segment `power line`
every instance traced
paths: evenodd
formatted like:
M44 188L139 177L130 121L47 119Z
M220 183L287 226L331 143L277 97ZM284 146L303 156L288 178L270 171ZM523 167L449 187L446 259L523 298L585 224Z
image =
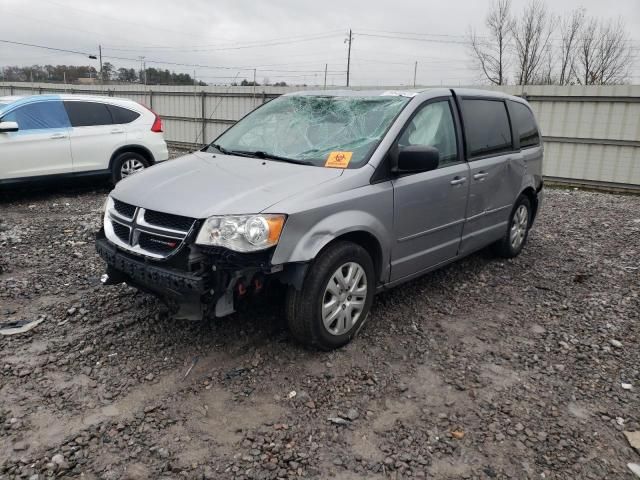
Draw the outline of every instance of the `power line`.
M240 70L248 71L256 69L254 67L215 66L200 64L193 64L176 62L172 62L161 60L154 60L145 58L145 63L149 63L156 64L209 69L216 70L214 69L233 70L235 71ZM76 50L64 49L34 44L0 39L0 42L17 45L43 49L86 56L95 56L95 54ZM325 70L275 70L268 69L264 70L258 70L262 73L323 73ZM123 57L110 55L102 55L102 58L109 59L125 60L135 62L139 62L140 58ZM337 74L342 74L345 72L337 70L331 72Z
M158 49L170 51L195 53L202 52L233 50L264 47L298 43L331 38L341 31L333 31L309 35L278 38L268 40L239 43L228 45L206 45L184 46L176 47L175 45L167 46L152 46L133 48L122 48L106 45L110 50L138 52L143 50Z
M466 36L462 35L446 34L424 33L411 32L391 31L380 30L370 29L360 29L366 32L380 33L385 34L413 35L417 36L430 37L455 38L461 38L466 39Z
M114 22L131 24L136 26L136 28L147 27L152 29L155 31L161 30L185 36L187 35L191 36L191 32L182 31L164 28L165 27L159 27L156 23L152 24L150 23L146 24L142 22L123 19L114 17L93 11L91 11L66 4L59 3L51 0L46 0L51 4L61 7L67 10L74 10L89 16L96 17L96 16L103 20L106 20Z
M363 36L381 38L392 39L405 40L425 42L434 43L467 45L470 42L466 41L446 40L436 39L420 38L403 36L399 36L379 34L373 34L360 32L356 32L355 31L356 35Z
M57 48L39 45L27 43L13 41L0 39L0 42L5 43L23 46L45 49L49 50L62 52L82 55L87 56L95 55L95 53L91 53L74 50L64 49Z
M410 35L424 37L429 37L454 38L460 39L464 43L468 43L468 38L466 35L450 34L423 33L413 32L391 31L368 29L360 29L365 32L369 32L405 36ZM632 44L636 44L640 43L640 41L631 38L627 41ZM550 37L555 42L560 42L563 40L559 37ZM479 35L478 38L484 39L488 39L491 37ZM359 34L364 35L364 32ZM634 48L639 48L637 47L631 47Z

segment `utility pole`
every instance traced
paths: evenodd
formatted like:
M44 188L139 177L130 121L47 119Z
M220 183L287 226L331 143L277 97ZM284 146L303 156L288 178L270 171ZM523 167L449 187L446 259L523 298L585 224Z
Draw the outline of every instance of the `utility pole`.
M416 83L417 71L418 63L416 60L414 68L414 72L413 87L416 88Z
M198 108L197 85L196 75L196 71L194 68L193 75L194 97L194 112L197 112ZM195 133L195 139L194 143L197 144L198 142L198 137L199 133L198 132L199 128L198 123L197 121L194 121ZM205 113L204 111L200 113L203 118L205 114Z
M346 86L349 87L350 85L350 67L351 49L353 37L351 28L349 31L349 35L348 39L345 40L345 43L348 43L348 55L347 59Z
M101 84L104 84L104 77L102 61L102 52L101 45L99 45L99 58L100 74Z
M139 57L141 64L141 69L140 80L139 78L140 83L144 83L146 86L147 80L146 69L145 56L141 56ZM143 75L144 77L144 82L143 79Z
M324 88L326 91L327 83L327 74L328 64L325 64L324 77Z
M254 106L255 108L256 98L256 70L254 67L253 72L253 100Z

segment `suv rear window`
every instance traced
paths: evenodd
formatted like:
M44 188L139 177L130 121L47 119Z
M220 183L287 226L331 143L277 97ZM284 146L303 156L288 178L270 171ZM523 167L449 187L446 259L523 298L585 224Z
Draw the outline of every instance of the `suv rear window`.
M505 103L500 100L463 99L461 103L468 150L471 157L483 156L512 150L512 135Z
M510 102L511 110L513 116L513 120L516 132L519 137L521 148L525 148L539 145L540 141L539 133L535 121L533 114L529 108L525 105L517 102Z
M110 112L105 104L95 102L73 101L65 101L64 105L69 117L72 126L75 127L89 126L108 125L114 123Z
M113 123L118 124L125 124L130 123L137 119L140 115L140 114L131 110L121 107L113 105L108 105L108 108L111 114L113 119Z

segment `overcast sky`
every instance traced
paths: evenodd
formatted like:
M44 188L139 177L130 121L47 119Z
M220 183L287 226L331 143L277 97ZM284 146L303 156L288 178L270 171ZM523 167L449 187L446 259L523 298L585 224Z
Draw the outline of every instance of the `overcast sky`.
M328 63L328 84L343 85L345 81L346 59L345 39L350 27L354 32L351 85L409 85L413 82L414 62L418 60L417 81L421 85L469 84L479 79L472 67L464 35L471 25L481 33L490 0L453 0L437 1L415 0L323 0L319 1L287 0L188 0L177 1L155 0L0 0L0 39L36 44L97 54L99 43L103 49L103 59L119 67L140 67L139 56L145 56L147 65L190 73L209 83L228 83L234 79L253 78L253 69L257 68L257 80L283 81L294 84L321 84ZM589 15L604 18L624 18L636 48L632 75L634 84L640 82L640 0L547 0L550 10L557 15L581 6L585 7ZM96 64L84 56L0 43L0 66L36 64ZM527 0L513 0L516 13ZM196 67L173 65L166 62L200 65Z

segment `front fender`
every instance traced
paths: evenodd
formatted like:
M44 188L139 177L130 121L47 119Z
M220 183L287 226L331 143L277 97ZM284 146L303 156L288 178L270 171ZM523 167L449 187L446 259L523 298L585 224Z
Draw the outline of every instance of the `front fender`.
M357 232L364 232L375 238L380 245L381 257L381 281L388 278L391 233L388 228L392 225L392 205L390 201L387 206L380 205L380 209L376 211L374 205L375 216L371 211L351 209L333 212L327 215L319 216L308 213L302 213L289 217L279 243L271 260L274 265L296 262L308 262L314 259L323 248L332 241L346 234Z

